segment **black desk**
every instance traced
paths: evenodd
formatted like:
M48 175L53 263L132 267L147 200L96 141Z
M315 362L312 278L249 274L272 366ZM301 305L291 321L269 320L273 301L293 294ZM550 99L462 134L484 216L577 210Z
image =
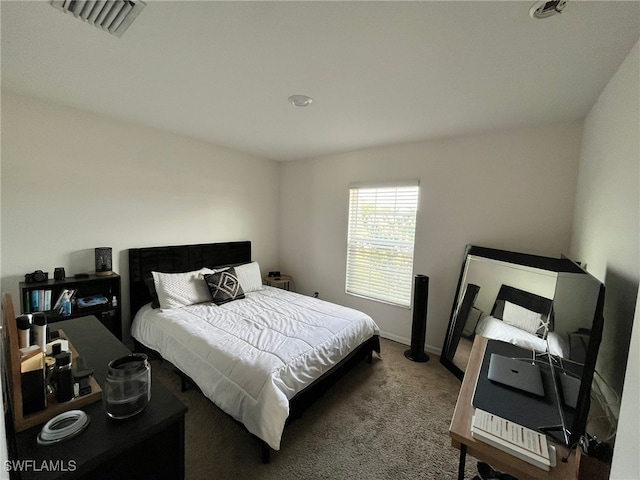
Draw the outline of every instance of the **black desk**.
M75 438L50 446L38 446L36 438L43 425L16 434L16 447L18 460L28 460L27 469L18 474L24 479L82 478L99 479L130 478L143 479L184 479L184 418L187 408L168 390L160 382L153 380L153 369L151 401L144 411L134 417L123 420L114 420L108 417L104 405L104 399L81 408L90 416L90 424L87 429ZM54 328L63 330L81 356L85 358L88 367L92 368L96 379L103 390L108 362L130 352L110 331L93 316L78 318L56 323Z
M487 346L487 338L478 336L475 339L450 426L450 434L453 446L460 449L459 479L464 478L464 467L467 453L479 460L491 464L495 469L512 474L521 480L574 480L579 478L580 455L574 451L570 454L564 445L556 445L556 460L557 466L552 468L548 471L538 468L486 443L476 440L471 434L471 423L475 408L472 402ZM560 460L565 456L569 458L567 462Z
M488 379L488 373L491 354L495 353L506 357L528 359L532 358L532 351L511 344L495 340L488 340L478 378L473 399L473 406L510 420L531 429L536 430L546 427L558 427L548 431L549 435L559 442L564 440L561 427L562 421L559 411L554 388L554 382L549 367L543 362L539 363L545 393L542 397L493 382ZM573 422L574 410L567 407L563 412L565 416L566 425L571 426Z

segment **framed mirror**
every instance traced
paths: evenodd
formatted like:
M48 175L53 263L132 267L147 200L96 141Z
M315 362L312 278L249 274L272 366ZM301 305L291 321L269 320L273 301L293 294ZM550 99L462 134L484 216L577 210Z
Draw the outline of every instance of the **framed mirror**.
M464 376L473 340L479 328L484 331L487 327L483 321L488 316L493 316L503 305L496 301L507 296L513 303L552 319L552 306L559 272L582 273L569 259L547 257L470 245L465 249L463 262L446 335L440 359L441 363L460 379ZM513 287L511 291L500 290L504 286Z
M544 417L543 423L530 419L533 423L527 424L519 409L514 410L511 406L523 401L520 394L510 397L514 390L509 387L500 391L503 401L496 402L494 387L490 388L490 395L478 396L479 384L488 385L492 383L479 381L474 398L474 406L486 402L478 407L545 433L555 433L557 440L569 445L576 443L585 432L590 405L591 390L603 327L604 285L568 257L552 258L469 245L465 250L463 263L440 361L459 378L463 379L475 335L482 335L495 345L516 346L520 357L523 352L546 373L540 374L550 379L549 389L545 388L544 401L553 408L549 411L540 410L538 403L526 411L534 409Z

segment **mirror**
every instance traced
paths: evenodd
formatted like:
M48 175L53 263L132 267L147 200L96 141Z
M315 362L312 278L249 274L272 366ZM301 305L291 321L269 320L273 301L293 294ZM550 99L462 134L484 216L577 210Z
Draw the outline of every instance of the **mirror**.
M505 285L532 295L524 301L533 302L526 307L552 319L552 306L559 272L583 273L567 259L559 259L470 245L465 250L463 264L455 296L448 328L440 359L441 363L462 380L474 339L479 327L484 336L491 336L483 319L495 313L496 303L501 287ZM510 337L501 339L512 343Z
M531 428L559 431L558 440L570 445L576 442L585 431L590 402L590 394L603 325L604 285L568 258L552 258L475 246L467 246L440 361L459 378L463 379L475 335L480 335L498 341L495 345L511 344L521 348L517 352L529 351L533 362L539 365L546 364L551 382L545 389L545 402L552 408L551 412L540 409L539 404L534 404L528 411L537 410L538 419L531 417L529 425L520 417L510 419ZM520 415L509 406L522 400L521 395L504 402L496 402L492 396L480 395L481 401L475 395L474 401L490 402L484 409L492 408L491 412L507 418L511 415ZM502 398L509 399L509 390L501 390Z

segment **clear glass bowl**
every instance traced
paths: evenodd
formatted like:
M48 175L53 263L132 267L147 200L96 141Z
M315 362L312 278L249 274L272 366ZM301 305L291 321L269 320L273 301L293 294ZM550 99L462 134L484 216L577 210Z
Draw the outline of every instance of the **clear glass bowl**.
M106 411L111 418L118 419L130 418L144 410L151 398L151 368L146 355L135 353L111 361L108 365L105 388Z

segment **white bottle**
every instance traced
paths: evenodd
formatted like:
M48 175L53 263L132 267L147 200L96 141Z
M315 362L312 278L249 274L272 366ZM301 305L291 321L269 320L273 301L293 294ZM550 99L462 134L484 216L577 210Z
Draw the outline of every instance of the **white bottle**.
M32 315L33 327L32 325L33 335L33 344L40 346L43 352L46 352L47 334L47 324L46 315L42 312L36 312Z
M17 317L17 322L19 337L19 348L26 348L30 346L30 338L32 322L32 314L25 314Z

